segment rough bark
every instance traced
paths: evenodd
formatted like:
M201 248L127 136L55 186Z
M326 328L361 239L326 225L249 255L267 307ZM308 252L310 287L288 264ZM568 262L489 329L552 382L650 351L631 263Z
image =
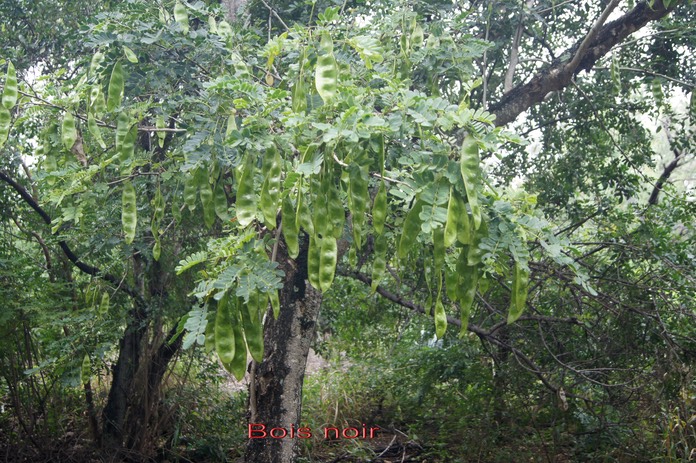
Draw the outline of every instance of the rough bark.
M599 59L606 55L612 48L633 33L653 21L659 20L673 10L676 5L666 8L661 0L656 0L651 8L646 2L640 2L630 11L618 19L604 25L597 30L592 30L559 58L550 65L539 72L526 83L517 86L502 96L501 100L489 108L490 112L496 115L495 125L503 126L513 121L523 112L544 99L549 93L560 90L569 85L575 75L582 71L589 71Z
M250 423L265 424L267 430L277 427L298 429L300 425L303 382L307 358L317 319L322 298L320 293L307 283L306 259L307 247L306 242L302 247L297 261L290 259L282 246L278 256L278 261L286 276L284 286L280 294L281 309L278 319L274 319L271 311L267 314L264 331L264 360L253 369L253 381L249 388L254 390L250 395ZM246 454L246 461L250 463L289 463L294 461L298 444L297 438L288 437L281 439L249 439Z
M119 355L116 363L113 368L112 377L112 382L107 401L102 414L103 427L102 432L102 448L107 452L114 452L119 455L123 450L124 439L126 431L125 426L127 414L133 405L131 398L136 374L140 365L141 354L147 333L147 328L143 311L136 308L131 312L127 326L119 345Z
M125 427L128 431L125 448L134 454L150 456L156 449L157 443L162 431L159 413L162 394L162 381L170 362L181 346L183 336L177 336L173 342L172 340L176 335L178 324L174 324L166 337L159 335L157 340L151 343L156 347L148 349L147 355L143 357L139 370L136 374L134 387L135 391L131 396L131 409L127 415ZM156 328L154 332L159 332L160 328Z
M226 11L226 18L231 21L235 21L238 16L240 11L243 9L247 2L247 0L221 0L221 4L223 5Z

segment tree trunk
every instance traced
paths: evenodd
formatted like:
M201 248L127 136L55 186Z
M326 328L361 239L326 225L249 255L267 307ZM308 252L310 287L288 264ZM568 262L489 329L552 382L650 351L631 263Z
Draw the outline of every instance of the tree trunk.
M240 11L243 9L247 2L247 0L221 0L220 2L224 7L226 11L226 18L231 21L236 21Z
M119 357L113 368L112 381L107 401L102 414L103 421L102 440L102 447L105 452L113 452L120 453L123 449L124 438L126 431L125 426L128 410L133 406L132 397L135 379L140 363L140 358L147 332L147 325L143 311L136 308L131 312L129 321L123 336L119 344Z
M165 283L165 275L157 262L150 263L149 270L141 259L134 257L134 271L137 291L141 294L148 294L147 302L143 299L134 300L135 308L129 313L129 321L119 347L119 356L113 371L112 383L106 405L103 411L103 424L102 447L104 451L123 456L133 461L143 460L154 452L159 432L157 414L160 398L161 384L169 363L179 350L182 340L180 335L172 342L176 334L178 323L174 324L167 335L162 334L162 321L153 319L151 305L161 305L166 298Z
M246 462L251 463L289 463L295 460L298 447L297 437L290 437L290 430L300 427L303 382L307 358L322 299L321 293L307 283L307 242L302 245L297 261L290 259L282 245L277 259L286 276L284 286L280 294L281 309L277 320L273 318L272 312L267 313L264 331L264 361L257 365L252 363L252 380L250 384L250 403L249 424L263 424L267 432L274 428L284 428L289 432L285 438L259 438L249 439L246 452Z

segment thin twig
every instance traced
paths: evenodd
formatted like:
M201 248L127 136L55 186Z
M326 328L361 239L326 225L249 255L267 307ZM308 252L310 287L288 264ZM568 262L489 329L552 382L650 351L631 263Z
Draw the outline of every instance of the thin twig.
M487 48L483 51L481 75L483 76L482 99L482 109L487 110L488 79L487 74ZM490 26L490 22L492 7L492 3L488 8L488 15L486 19L486 27L484 39L487 42L489 38Z
M619 71L626 71L645 74L648 75L661 78L681 85L692 89L696 88L696 84L688 82L656 72L649 70L637 68L627 67L619 67ZM603 67L595 67L596 70L609 70L609 67Z
M377 459L381 457L389 450L396 439L396 434L395 434L392 439L391 441L380 454L375 457L375 459Z
M264 0L261 0L261 1L265 7L269 10L271 14L277 18L286 30L291 30L288 26L272 7Z
M180 133L184 133L188 131L186 129L168 128L159 128L151 126L140 126L136 128L139 130L137 131L144 132L163 132ZM102 125L106 127L106 124Z

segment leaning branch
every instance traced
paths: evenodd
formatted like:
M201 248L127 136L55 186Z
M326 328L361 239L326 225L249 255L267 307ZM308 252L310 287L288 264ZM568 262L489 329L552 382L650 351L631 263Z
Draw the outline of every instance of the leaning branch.
M662 173L654 185L653 189L649 198L648 203L650 205L657 205L659 195L663 188L665 184L668 180L673 172L678 166L681 159L680 154L681 154L678 150L674 150L675 154L675 158L668 164L665 167Z
M58 243L63 252L70 261L81 271L92 276L100 278L108 282L117 287L122 286L122 282L114 276L108 273L104 273L97 267L81 262L79 258L64 240L59 240ZM46 212L34 199L23 186L18 183L13 179L4 171L0 171L0 179L13 188L20 196L42 219L47 225L51 225L52 220ZM139 294L130 287L123 286L123 290L130 296L141 302Z
M387 299L395 303L418 313L426 314L425 308L397 294L391 292L381 286L377 286L376 292ZM362 282L369 286L372 282L372 279L366 275L355 271L348 271L341 269L337 269L337 273L342 276L348 277ZM451 316L447 316L447 323L461 328L461 321ZM477 334L477 327L473 327L469 325L468 329ZM480 330L480 334L484 334L485 330Z
M527 370L536 376L547 388L555 393L559 393L561 388L553 384L546 375L540 366L539 366L523 352L493 335L491 331L488 331L474 324L469 323L467 329L481 338L487 341L510 350L521 365ZM391 292L381 286L377 286L376 292L387 299L393 302L418 313L425 314L426 310L421 306L401 296ZM338 269L337 273L342 276L348 277L362 282L367 285L371 285L371 278L357 271L349 271L342 269ZM447 320L448 324L461 327L461 321L453 317L447 316ZM538 317L522 317L519 319L537 320ZM546 320L538 320L536 321L549 321L554 319L546 317L541 317ZM566 394L569 397L586 398L571 394Z
M428 313L425 308L402 296L391 292L382 286L377 286L376 292L385 298L403 307L418 313L424 314ZM521 322L528 321L537 322L579 324L578 319L574 317L564 318L551 317L540 315L523 315L516 321ZM469 323L467 329L476 335L487 338L492 337L495 332L508 323L504 321L493 326L490 330L486 330L476 325ZM360 272L337 268L338 275L354 279L371 287L372 279L368 276ZM451 325L461 327L461 320L447 315L447 322ZM433 316L431 312L430 316Z
M665 184L669 179L674 170L678 167L680 162L683 158L682 153L679 149L673 147L674 158L670 163L666 165L662 173L654 185L652 192L648 200L648 205L653 206L657 204L659 195ZM665 123L663 127L669 143L672 147L674 144L669 129Z
M504 81L504 91L507 92L513 89L513 82L515 70L519 62L519 47L524 28L524 23L521 22L518 26L513 41L510 53L510 62L509 62Z
M619 0L612 0L606 7L585 37L575 53L574 57L566 66L569 70L574 71L577 67L585 54L590 45L595 39L601 28L604 24L613 10L618 6Z
M651 8L646 1L639 2L633 9L616 20L597 28L593 27L586 36L563 54L567 59L558 59L540 71L525 84L520 84L504 95L500 101L490 107L489 111L496 115L495 125L502 126L514 121L520 114L544 99L549 93L560 90L570 84L574 76L581 71L592 69L597 61L604 56L615 46L629 36L649 23L660 19L672 11L676 5L666 8L661 0L655 0ZM604 13L611 12L613 0L595 24L601 26L606 18L603 19Z

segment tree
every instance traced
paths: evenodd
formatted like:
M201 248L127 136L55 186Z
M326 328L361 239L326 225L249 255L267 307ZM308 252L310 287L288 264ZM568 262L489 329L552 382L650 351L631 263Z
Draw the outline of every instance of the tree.
M530 276L541 276L540 260L574 291L593 295L582 260L569 257L571 243L535 210L533 195L497 190L482 171L480 158L522 140L501 128L554 92L574 84L579 102L586 101L577 74L588 70L634 32L686 5L670 2L639 3L611 23L606 19L619 5L613 0L606 7L557 12L555 6L471 5L466 13L451 5L421 4L417 13L403 6L377 4L340 15L338 7L311 12L306 25L289 26L272 7L264 4L273 26L284 31L267 39L265 29L239 30L201 3L164 2L156 7L134 1L118 6L89 29L88 54L75 55L74 76L49 75L40 91L25 81L15 88L11 69L5 80L0 136L11 156L0 177L12 192L18 226L39 216L51 228L51 242L83 275L69 278L76 298L92 284L118 309L107 320L123 326L108 400L102 415L102 446L147 453L155 428L159 387L168 363L182 345L214 347L225 367L239 377L246 369L247 349L251 355L250 422L285 428L299 425L304 367L322 296L331 287L338 263L340 273L369 285L381 295L417 311L433 313L438 337L443 335L449 322L499 348L499 359L517 358L557 395L564 390L514 343L513 321L575 324L576 318L545 315L540 309L525 315ZM293 461L294 439L252 439L247 450L247 461ZM385 279L388 266L425 268L423 276L413 283L427 295L420 301L407 301ZM477 292L495 283L489 298L497 324L487 328L468 322ZM19 161L37 137L42 142L36 165L21 176ZM550 63L541 65L519 59L522 46L543 48ZM195 289L184 278L200 265ZM509 54L496 44L513 38ZM361 270L371 261L370 275ZM553 20L563 27L545 26ZM571 40L582 29L582 39Z

